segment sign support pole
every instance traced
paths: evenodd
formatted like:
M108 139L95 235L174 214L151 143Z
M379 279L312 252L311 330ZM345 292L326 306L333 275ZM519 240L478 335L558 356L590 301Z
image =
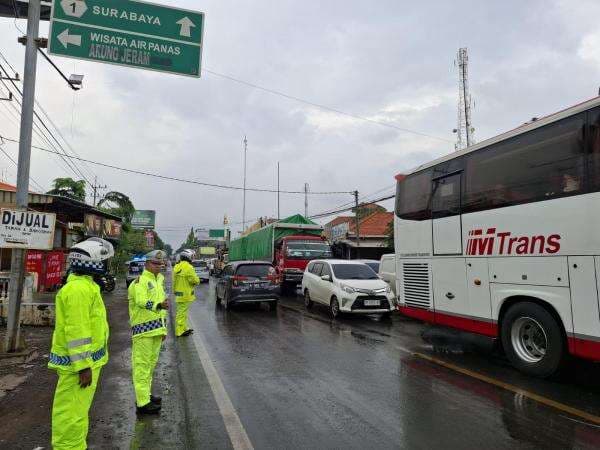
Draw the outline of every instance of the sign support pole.
M30 163L35 92L38 38L41 6L40 0L29 0L25 60L23 83L23 92L17 176L16 205L17 209L26 210L28 205ZM9 299L7 330L5 342L5 352L15 352L20 350L20 311L24 279L25 249L12 249L11 272L9 287Z

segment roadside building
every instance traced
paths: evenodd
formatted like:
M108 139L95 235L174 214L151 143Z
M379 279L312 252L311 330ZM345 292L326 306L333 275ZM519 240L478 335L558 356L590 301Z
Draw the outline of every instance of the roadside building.
M388 234L390 227L393 222L394 214L385 210L374 209L369 211L366 215L359 220L359 234L357 242L356 229L356 222L354 217L339 217L328 223L325 227L330 226L329 234L332 238L328 238L332 244L334 256L338 258L347 259L355 259L359 257L362 259L380 259L383 254L394 251L387 246Z
M28 196L29 208L33 211L56 214L56 222L52 250L28 250L26 258L26 271L33 274L34 291L53 290L60 281L65 272L66 256L69 248L75 243L83 239L94 236L104 238L117 245L121 237L122 219L119 217L93 207L85 203L69 198L60 196L30 192ZM11 267L12 248L0 248L0 300L7 295L8 283ZM0 182L0 208L16 208L16 186Z

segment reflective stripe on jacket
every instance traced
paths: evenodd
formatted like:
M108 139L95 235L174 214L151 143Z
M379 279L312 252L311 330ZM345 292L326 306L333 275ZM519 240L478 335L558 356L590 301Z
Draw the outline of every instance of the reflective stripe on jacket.
M141 276L132 282L128 289L129 313L133 337L146 336L167 335L166 322L166 310L158 309L158 305L162 303L166 298L164 286L164 277L161 273L156 276L145 269Z
M108 351L107 346L109 334L109 329L106 317L106 312L99 286L94 282L91 276L70 274L64 287L60 289L55 299L56 320L48 366L50 368L73 372L78 372L87 368L96 368L108 363Z
M183 260L177 263L173 269L173 290L176 302L191 302L195 300L194 287L199 284L199 279L192 265L187 261Z

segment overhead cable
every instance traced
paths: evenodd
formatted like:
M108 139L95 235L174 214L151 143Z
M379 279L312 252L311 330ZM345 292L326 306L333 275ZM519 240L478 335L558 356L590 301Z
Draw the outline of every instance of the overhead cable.
M378 120L352 113L349 113L335 108L307 100L282 92L239 79L232 76L213 71L203 67L202 71L225 79L273 94L311 106L317 108L355 119L364 121L394 129L399 131L450 143L454 143L451 140L422 132L400 127L391 123Z
M130 169L100 162L70 155L66 155L67 158L88 163L102 167L108 168L124 172L147 176L165 180L173 181L210 187L221 189L242 191L245 189L241 186L227 185L222 184L210 183L196 180L186 179L153 173L134 169ZM264 188L246 188L247 191L258 192L262 192L288 194L297 194L306 195L305 191L280 190ZM351 191L310 191L308 195L328 195L351 194ZM32 148L49 153L58 154L56 150L51 150L46 148L32 145ZM0 136L4 140L15 143L19 143L18 140L9 138L5 136Z

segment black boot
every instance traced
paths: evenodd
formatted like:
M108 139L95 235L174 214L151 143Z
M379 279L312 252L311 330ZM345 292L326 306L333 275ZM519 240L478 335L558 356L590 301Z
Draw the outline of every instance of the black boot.
M181 336L188 336L192 334L193 332L193 330L191 329L186 330L184 333L183 332Z
M162 398L160 397L151 395L150 397L150 401L155 404L160 405L162 404Z
M141 407L137 407L137 413L142 414L157 414L161 411L161 406L156 404L152 402L149 402L149 403Z

